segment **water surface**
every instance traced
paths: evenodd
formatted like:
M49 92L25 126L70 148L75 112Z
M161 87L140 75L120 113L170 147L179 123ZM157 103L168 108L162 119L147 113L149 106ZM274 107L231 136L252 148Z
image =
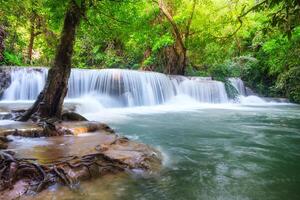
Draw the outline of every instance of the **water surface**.
M110 123L119 131L131 137L159 148L167 155L165 168L158 177L145 179L141 178L133 179L128 179L128 183L124 185L125 189L121 199L229 199L300 199L300 106L284 106L238 106L232 109L228 108L221 108L197 109L192 111L154 114L133 114L126 120Z
M154 146L164 153L164 168L159 174L148 176L135 173L113 177L106 177L84 183L75 191L71 191L65 188L53 187L48 191L43 192L42 196L51 199L141 199L149 200L166 199L226 199L230 200L237 199L251 199L278 200L285 199L296 200L300 198L300 106L287 104L241 105L226 104L208 105L204 104L193 106L169 103L169 105L146 107L106 109L91 105L95 109L90 109L87 105L83 105L77 109L91 120L106 122L121 134L138 141ZM17 139L18 145L23 148L29 145L36 147L46 145L42 138L33 140L31 145L29 139Z

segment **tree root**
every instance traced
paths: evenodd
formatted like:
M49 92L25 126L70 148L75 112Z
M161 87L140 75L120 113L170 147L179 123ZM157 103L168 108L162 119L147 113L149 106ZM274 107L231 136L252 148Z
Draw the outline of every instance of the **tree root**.
M75 184L82 180L88 179L111 172L119 172L124 170L129 167L121 162L110 158L101 153L90 154L79 157L75 156L67 158L53 164L43 165L38 164L35 159L22 159L16 158L8 152L0 151L0 191L11 190L17 181L22 180L27 183L27 188L25 192L26 194L39 193L51 185L58 183L72 188Z

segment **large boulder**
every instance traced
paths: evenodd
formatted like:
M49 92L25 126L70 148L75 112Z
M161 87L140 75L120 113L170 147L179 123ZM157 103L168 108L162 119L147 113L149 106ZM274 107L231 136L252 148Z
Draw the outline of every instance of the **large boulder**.
M0 198L5 196L5 199L14 199L18 195L24 195L38 193L46 189L50 186L57 183L71 187L75 184L108 174L114 174L124 172L129 172L142 171L146 173L158 172L161 167L161 153L149 146L141 143L135 142L104 130L95 132L89 143L81 143L83 137L71 136L67 141L62 137L58 137L60 145L53 145L53 140L49 140L49 148L46 144L37 148L30 148L26 159L23 155L24 151L17 152L16 154L0 151L0 163L4 163L4 173L0 180ZM18 146L10 146L17 150ZM56 151L61 153L56 155Z
M87 121L87 119L81 115L75 112L69 111L65 111L62 113L62 117L61 117L63 121Z

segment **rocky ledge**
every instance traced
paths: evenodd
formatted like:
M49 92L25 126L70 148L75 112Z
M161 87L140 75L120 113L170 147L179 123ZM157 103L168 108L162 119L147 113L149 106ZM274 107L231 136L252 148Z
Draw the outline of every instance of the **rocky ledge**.
M1 140L7 150L0 150L0 199L16 199L23 195L30 195L39 193L54 184L64 185L72 188L80 182L108 174L139 170L147 172L152 172L159 171L161 164L161 153L147 145L132 141L127 138L119 136L108 126L99 122L79 121L56 122L52 124L58 132L55 137L48 137L36 138L40 141L45 141L41 146L39 143L34 143L28 148L30 142L23 146L16 141L22 141L22 137L30 137L45 136L45 130L43 126L30 122L24 122L2 121L0 128L0 132Z
M0 99L3 93L9 86L11 82L11 78L9 70L6 69L6 68L2 68L1 66L0 71Z

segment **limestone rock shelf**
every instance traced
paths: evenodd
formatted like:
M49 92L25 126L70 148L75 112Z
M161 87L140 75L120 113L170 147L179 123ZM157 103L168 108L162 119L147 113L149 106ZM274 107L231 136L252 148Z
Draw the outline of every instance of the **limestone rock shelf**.
M42 136L43 128L35 124L28 122L22 122L6 121L2 120L0 126L0 136L12 141L7 143L7 149L0 152L1 166L6 168L0 184L0 198L13 199L21 195L44 190L49 186L57 183L70 186L81 181L88 180L92 178L99 177L109 174L114 174L126 171L142 170L146 173L157 172L161 169L161 153L149 146L138 142L132 141L124 137L118 136L111 128L104 124L96 122L83 121L77 122L67 122L55 123L56 129L61 131L66 134L62 136L46 137L35 137ZM12 183L10 187L6 187L8 183Z

